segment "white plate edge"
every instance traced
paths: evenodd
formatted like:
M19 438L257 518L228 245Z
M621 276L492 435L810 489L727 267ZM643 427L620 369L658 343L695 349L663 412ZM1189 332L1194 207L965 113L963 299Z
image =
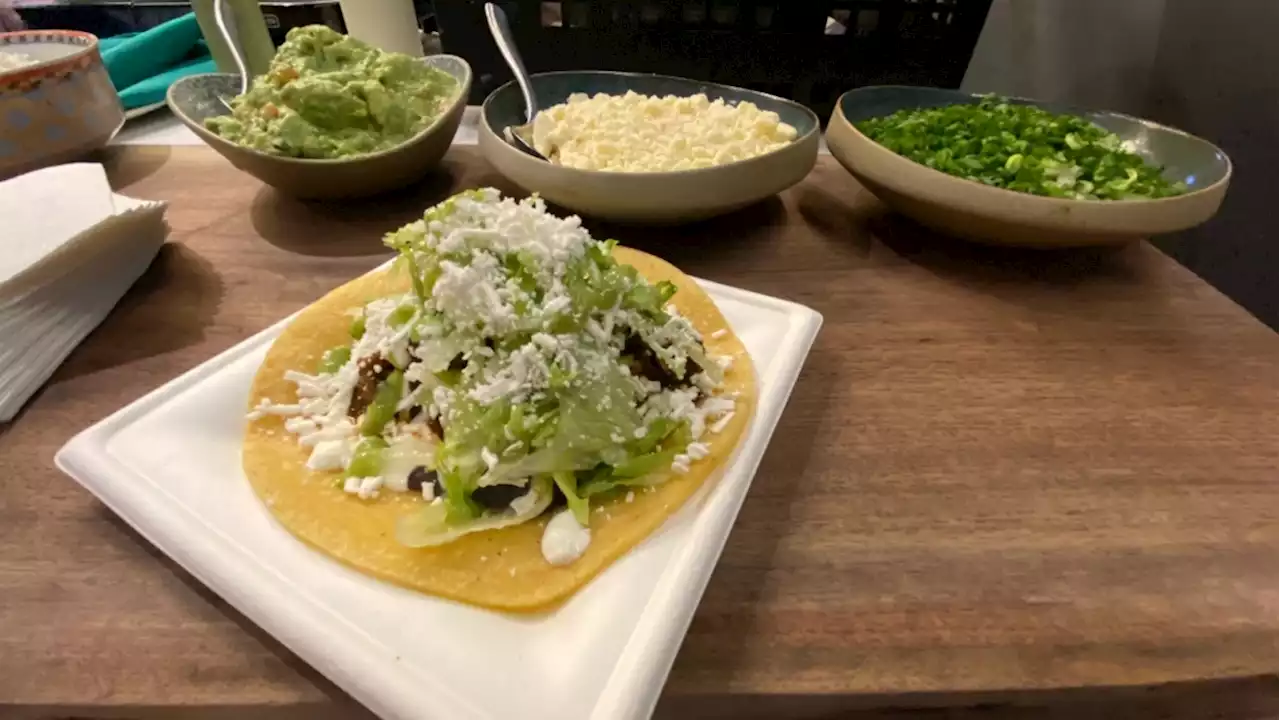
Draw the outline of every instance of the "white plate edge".
M73 437L55 456L55 465L82 485L150 542L270 634L382 718L420 719L427 709L415 703L423 688L421 676L396 666L394 674L385 665L386 647L355 626L346 626L354 636L365 641L359 648L359 669L351 671L328 664L329 644L319 640L318 628L332 628L332 611L307 597L305 613L296 597L243 576L275 577L270 568L252 563L225 563L224 548L208 541L192 542L174 509L193 515L185 506L169 507L128 478L135 475L109 454L99 451L122 426L149 412L176 394L218 372L244 354L273 339L299 313L294 313L164 384ZM687 628L712 572L697 580L695 571L708 563L713 570L808 352L822 322L821 314L797 303L695 278L710 293L786 314L790 320L784 339L803 342L787 353L771 375L779 380L786 394L758 409L744 446L755 440L759 445L740 458L748 475L736 495L720 500L716 493L705 499L691 531L716 531L722 535L719 543L685 546L662 576L617 662L641 669L629 678L615 670L607 681L591 717L646 717L650 714L680 646ZM489 718L487 714L433 682L435 699L430 717L453 719L462 717ZM667 633L660 643L646 642L638 650L633 646L641 628ZM101 473L86 473L81 463L91 459L103 465ZM696 580L683 586L670 580L674 571ZM623 716L600 715L602 706L630 713ZM679 590L695 585L697 590L682 598ZM670 612L670 617L655 617L654 609ZM201 523L216 538L222 533ZM348 655L357 655L357 647L347 646ZM264 591L277 603L262 601ZM714 523L708 512L715 501ZM150 519L150 532L139 524ZM287 614L274 609L289 605ZM441 707L447 698L454 707ZM166 494L168 504L177 502Z
M742 452L734 462L741 465L746 480L731 492L722 481L702 503L689 531L692 535L718 536L720 541L709 544L688 543L676 551L660 578L614 668L590 717L594 720L650 718L690 624L729 537L801 371L824 320L817 311L786 301L792 307L787 309L792 321L781 345L794 348L771 373L771 378L787 391L756 408L750 432L741 442Z

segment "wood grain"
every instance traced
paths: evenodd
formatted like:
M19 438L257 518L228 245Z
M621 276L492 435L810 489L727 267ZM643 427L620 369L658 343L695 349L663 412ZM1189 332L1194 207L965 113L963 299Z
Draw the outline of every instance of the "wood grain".
M776 199L717 221L662 231L588 224L593 230L668 258L692 274L802 302L827 319L671 674L663 712L703 717L735 700L773 696L777 716L820 694L820 716L835 717L831 698L1007 697L999 691L1074 693L1125 685L1204 688L1227 707L1274 708L1274 678L1277 653L1277 337L1220 294L1145 244L1112 251L1014 252L943 240L889 215L827 157L805 182ZM137 197L168 200L172 237L149 271L15 422L0 432L0 701L9 711L308 717L354 712L349 699L172 564L52 465L53 452L76 431L277 320L387 257L379 238L457 188L503 183L470 148L451 149L442 173L398 196L356 205L305 204L280 198L203 148L128 148L106 156L114 186Z

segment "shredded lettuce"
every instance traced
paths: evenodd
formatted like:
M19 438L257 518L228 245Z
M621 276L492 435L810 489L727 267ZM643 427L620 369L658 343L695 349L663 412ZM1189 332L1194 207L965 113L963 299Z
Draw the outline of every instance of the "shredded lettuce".
M617 262L612 253L615 241L595 242L574 224L544 215L497 222L488 214L495 205L496 192L480 190L457 195L426 212L422 220L387 236L386 243L401 254L403 267L412 275L415 302L402 304L387 319L389 327L408 327L411 354L433 384L429 412L438 412L442 435L433 460L444 494L436 504L406 520L397 535L423 545L458 528L475 527L506 511L484 506L475 500L476 489L505 483L561 495L580 524L587 525L592 500L620 488L642 485L663 474L692 440L688 422L654 416L646 402L658 392L652 378L636 377L637 358L622 357L637 341L646 344L646 363L662 363L667 381L688 384L699 370L715 383L722 377L719 365L711 361L692 326L667 308L678 288L670 282L648 283L635 268ZM578 246L564 239L581 236ZM540 240L510 241L536 235Z
M578 523L583 526L589 526L590 507L587 498L579 495L577 485L577 479L574 473L561 471L552 474L555 483L565 498L568 506Z

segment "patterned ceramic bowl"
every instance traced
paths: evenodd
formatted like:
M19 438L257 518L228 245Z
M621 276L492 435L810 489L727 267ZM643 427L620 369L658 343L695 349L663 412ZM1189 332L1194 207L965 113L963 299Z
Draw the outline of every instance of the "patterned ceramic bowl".
M105 145L124 123L123 109L103 64L98 48L98 39L90 33L56 30L35 30L0 34L0 66L0 180L41 167L74 160Z

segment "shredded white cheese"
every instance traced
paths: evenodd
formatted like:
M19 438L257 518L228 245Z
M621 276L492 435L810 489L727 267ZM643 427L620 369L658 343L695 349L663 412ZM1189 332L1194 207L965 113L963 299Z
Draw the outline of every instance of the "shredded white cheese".
M581 169L627 172L654 172L688 170L726 164L768 153L795 141L797 129L781 121L778 115L748 102L730 104L699 94L687 97L642 95L629 91L621 95L573 93L565 102L539 111L533 122L533 139L536 149L554 163Z

